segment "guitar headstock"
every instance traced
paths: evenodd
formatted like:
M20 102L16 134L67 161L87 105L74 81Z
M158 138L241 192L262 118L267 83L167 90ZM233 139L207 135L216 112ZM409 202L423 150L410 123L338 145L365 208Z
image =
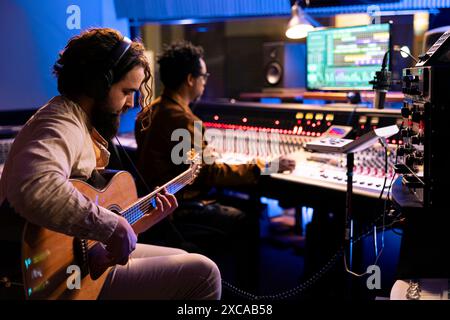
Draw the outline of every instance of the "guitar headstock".
M187 160L190 165L190 167L193 177L192 175L192 180L194 180L197 176L201 168L202 163L201 160L201 155L194 150L196 149L191 149L191 150L187 152Z

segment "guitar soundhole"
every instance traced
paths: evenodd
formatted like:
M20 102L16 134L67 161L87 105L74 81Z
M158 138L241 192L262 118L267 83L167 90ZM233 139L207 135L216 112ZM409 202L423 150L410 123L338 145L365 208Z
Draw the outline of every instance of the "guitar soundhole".
M119 214L121 210L122 209L118 206L116 205L111 205L111 206L107 208L109 210L115 213L115 214Z
M88 264L88 244L87 240L80 239L76 238L74 238L73 243L74 255L76 262L76 264L80 267L82 275L83 276L87 275L89 273Z

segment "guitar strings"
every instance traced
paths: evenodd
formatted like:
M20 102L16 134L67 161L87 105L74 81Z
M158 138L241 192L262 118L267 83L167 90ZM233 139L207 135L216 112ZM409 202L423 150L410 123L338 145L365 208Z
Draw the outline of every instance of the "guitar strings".
M150 210L153 208L156 208L156 196L155 196L150 199L145 201L145 203L141 203L141 204L134 207L126 212L123 216L130 224L134 224L137 221ZM182 188L177 188L177 190L171 191L173 190L168 190L169 193L174 193L174 191L178 191Z
M156 194L146 197L142 199L136 204L120 213L123 217L127 219L130 224L132 224L145 214L151 207L156 207ZM177 180L175 180L167 190L169 193L173 193L181 189L178 185L185 185L191 180L190 173L185 176L181 177Z
M145 201L146 199L154 197L154 195L163 189L163 188L176 182L179 180L184 179L185 176L191 174L192 176L192 168L190 168L164 185L165 186L160 187L157 189L153 191L148 195L142 198L140 201ZM125 211L124 209L123 213Z
M151 204L157 200L155 200L156 194L152 196L149 195L139 200L140 201L128 209L121 212L120 211L120 215L124 217L130 224L134 223L142 217L151 207L156 208L156 205ZM172 185L177 184L185 186L194 179L191 169L188 169L184 174L173 182ZM88 250L97 244L98 241L91 240L87 240L87 248ZM176 190L170 186L167 191L170 193L178 192L182 187ZM160 190L163 190L161 186ZM174 190L174 192L170 191Z

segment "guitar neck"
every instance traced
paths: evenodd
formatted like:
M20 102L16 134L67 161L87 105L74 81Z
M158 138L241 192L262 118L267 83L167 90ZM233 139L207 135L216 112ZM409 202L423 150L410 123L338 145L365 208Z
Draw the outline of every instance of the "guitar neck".
M120 212L120 213L131 225L141 219L143 215L155 208L156 208L156 195L161 192L165 188L169 194L174 194L182 189L187 185L193 181L194 177L193 171L191 167L185 171L162 186L156 189L146 196L140 199L127 208Z

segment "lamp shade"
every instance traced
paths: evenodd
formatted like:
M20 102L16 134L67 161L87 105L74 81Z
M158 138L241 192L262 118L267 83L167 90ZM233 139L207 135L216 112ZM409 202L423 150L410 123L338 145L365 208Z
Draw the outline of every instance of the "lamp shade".
M292 16L288 24L287 29L285 34L287 38L294 39L301 39L306 37L309 31L314 30L314 26L307 20L304 12L302 8L296 3L292 7Z

